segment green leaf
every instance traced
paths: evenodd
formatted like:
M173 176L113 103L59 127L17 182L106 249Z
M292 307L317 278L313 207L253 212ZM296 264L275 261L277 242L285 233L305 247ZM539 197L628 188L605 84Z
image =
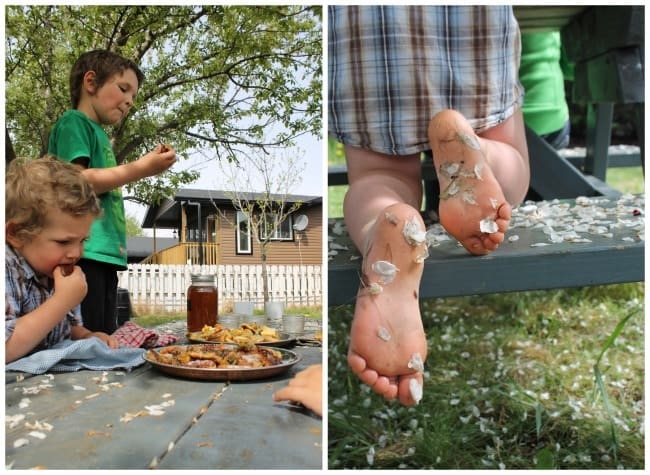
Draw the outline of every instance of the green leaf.
M537 402L535 406L536 414L536 435L539 439L541 433L542 419L542 413L544 409L544 408L540 402Z
M544 447L536 453L535 457L536 461L535 469L544 469L546 470L555 469L555 457L552 450L547 447Z
M598 357L594 366L598 366L604 354L614 342L618 336L629 319L638 313L638 310L634 310L623 318L617 325L612 333L607 340Z
M5 11L5 116L9 142L17 156L36 157L46 154L50 128L70 106L69 71L80 54L93 49L109 49L135 61L145 74L132 111L119 125L105 128L113 143L117 163L132 162L149 152L161 141L172 144L180 159L199 150L213 162L238 160L248 152L265 147L288 146L307 132L320 139L322 131L322 9L298 5L260 6L181 5L151 6L112 5L8 5ZM192 178L173 168L160 180L145 180L129 189L139 201L153 202Z

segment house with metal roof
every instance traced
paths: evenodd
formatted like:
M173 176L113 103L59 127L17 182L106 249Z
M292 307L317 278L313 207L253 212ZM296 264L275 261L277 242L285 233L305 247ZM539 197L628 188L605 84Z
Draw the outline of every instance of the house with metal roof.
M129 256L140 256L147 250L151 252L137 262L157 264L202 264L206 265L259 264L261 260L258 243L261 236L254 236L245 213L236 208L232 193L219 190L191 189L179 189L174 196L148 208L142 223L143 228L153 230L153 237L147 241L129 238ZM322 265L323 245L323 221L322 196L286 195L280 201L287 206L298 206L273 232L267 251L266 264L291 265ZM160 238L155 235L160 229L174 230L176 238ZM263 193L248 193L239 195L250 201L265 199ZM149 246L144 252L142 246Z

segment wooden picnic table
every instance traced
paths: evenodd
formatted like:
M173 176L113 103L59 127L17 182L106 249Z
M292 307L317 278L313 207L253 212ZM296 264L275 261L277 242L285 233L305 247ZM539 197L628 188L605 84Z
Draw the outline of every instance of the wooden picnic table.
M289 349L302 356L301 361L286 373L272 378L243 382L221 382L185 379L163 374L147 363L130 371L84 371L39 375L16 381L17 373L7 373L6 378L6 423L5 466L17 469L39 468L56 469L283 469L291 468L318 469L322 467L322 420L305 408L271 400L273 392L282 387L300 370L322 361L322 348L297 346ZM19 413L26 418L11 429L10 422ZM165 411L160 415L144 415L148 407ZM13 444L22 437L30 442L16 449ZM43 440L28 434L33 431L45 434ZM135 414L145 411L130 420L127 414Z

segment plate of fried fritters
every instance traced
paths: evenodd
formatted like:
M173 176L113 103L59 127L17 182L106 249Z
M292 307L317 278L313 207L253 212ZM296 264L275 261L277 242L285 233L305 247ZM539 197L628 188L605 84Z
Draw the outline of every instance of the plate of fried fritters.
M301 356L287 349L261 346L252 344L243 346L222 343L216 344L201 343L186 345L174 345L148 350L142 357L160 371L171 375L195 379L224 380L251 380L271 377L285 372L301 360Z
M212 325L205 325L201 331L192 332L187 335L188 340L192 342L203 343L228 343L240 345L252 344L264 346L281 347L287 347L295 344L295 338L289 334L264 325L261 326L254 323L242 323L239 328L228 328L218 324Z

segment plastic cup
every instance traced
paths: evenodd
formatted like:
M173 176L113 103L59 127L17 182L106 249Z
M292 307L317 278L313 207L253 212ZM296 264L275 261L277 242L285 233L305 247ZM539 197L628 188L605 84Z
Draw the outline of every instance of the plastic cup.
M252 315L254 311L254 306L253 302L247 301L238 301L234 302L234 313L236 313L246 315Z
M305 316L301 314L284 314L282 318L283 331L287 333L295 335L302 334L304 331L305 320Z
M242 322L243 315L234 313L219 315L218 319L218 323L224 327L232 329L239 328Z

